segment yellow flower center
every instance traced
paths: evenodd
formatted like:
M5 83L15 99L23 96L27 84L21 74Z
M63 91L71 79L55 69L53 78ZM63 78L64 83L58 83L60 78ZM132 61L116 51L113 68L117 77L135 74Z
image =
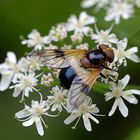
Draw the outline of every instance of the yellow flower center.
M80 112L84 113L88 111L89 109L87 105L83 103L83 104L80 105Z
M100 37L102 40L106 40L107 39L107 35L103 32L100 33Z
M114 96L116 97L120 97L122 95L122 91L119 89L117 89L113 91Z
M56 101L59 102L63 101L64 98L62 94L63 93L56 95Z
M34 113L37 115L39 115L43 114L43 111L41 107L39 106L38 106L34 109Z
M120 58L123 58L125 55L125 53L123 49L120 49L116 51L116 56Z
M19 65L15 64L13 67L14 72L17 73L21 71L21 67Z
M32 80L28 78L26 79L24 79L24 83L26 87L30 87L32 84Z
M82 23L78 21L76 25L76 27L80 29L83 28L83 24Z
M35 44L40 44L41 42L41 37L38 35L36 36L34 42L35 40Z

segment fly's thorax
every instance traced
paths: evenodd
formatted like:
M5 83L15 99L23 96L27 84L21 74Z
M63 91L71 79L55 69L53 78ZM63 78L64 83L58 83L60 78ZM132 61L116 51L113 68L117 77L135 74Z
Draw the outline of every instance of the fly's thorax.
M97 50L90 51L87 55L87 59L89 60L90 64L96 66L94 67L98 66L97 67L102 65L106 60L106 56L103 51L99 50L101 49L95 49Z
M91 68L92 66L89 60L85 57L80 60L80 61L83 67L86 68Z

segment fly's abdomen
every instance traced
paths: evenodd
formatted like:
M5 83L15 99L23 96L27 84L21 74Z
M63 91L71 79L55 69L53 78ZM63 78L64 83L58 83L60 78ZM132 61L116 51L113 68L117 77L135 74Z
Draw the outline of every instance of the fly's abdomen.
M70 87L74 78L75 78L76 74L75 70L71 67L69 67L61 69L59 76L60 83L62 87L64 87L66 89L70 89Z

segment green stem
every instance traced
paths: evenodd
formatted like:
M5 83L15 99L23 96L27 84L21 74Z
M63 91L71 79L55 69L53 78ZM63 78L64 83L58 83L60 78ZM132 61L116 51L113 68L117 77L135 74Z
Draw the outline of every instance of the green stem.
M109 91L110 91L109 86L109 85L104 83L98 82L96 82L92 88L93 91L100 94L103 94ZM140 86L136 85L129 85L124 89L126 90L133 89L140 90Z

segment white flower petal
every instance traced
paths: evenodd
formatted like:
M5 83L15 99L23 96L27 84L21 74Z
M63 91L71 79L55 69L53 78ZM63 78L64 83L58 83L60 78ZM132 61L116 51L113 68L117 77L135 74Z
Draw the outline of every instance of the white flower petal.
M33 91L31 87L26 87L24 90L24 95L27 97L29 97L29 93Z
M22 125L26 127L31 126L34 122L33 116L32 118L31 118L27 121L23 122Z
M124 40L119 40L121 41L117 44L119 44L118 47L118 48L121 47L119 48L125 50L127 46L128 42L128 39L126 38L122 39Z
M113 14L110 14L106 15L104 19L105 21L109 21L113 20L114 16Z
M83 8L87 8L93 6L96 2L96 0L84 0L81 4L82 9Z
M126 58L131 59L129 60L136 62L134 63L139 63L140 62L140 58L135 54L134 53L132 54L127 54L127 51L126 53Z
M138 102L138 101L135 96L131 94L128 92L123 92L123 93L122 97L130 103L133 104L137 104Z
M13 95L13 97L18 97L21 92L22 92L23 88L19 87L15 87Z
M7 64L3 63L1 64L0 65L0 72L3 76L3 74L7 74L12 71L7 69L9 69L9 66Z
M84 125L87 131L92 131L92 130L89 118L89 113L85 113L87 114L83 114L83 117Z
M27 46L30 48L34 46L35 44L36 43L32 40L28 40L27 42Z
M134 89L130 90L124 91L132 94L140 95L140 90L135 90Z
M86 25L91 24L95 22L95 18L91 16L89 16L86 12L82 12L80 15L79 20L82 24L83 22L83 25Z
M116 98L113 105L111 110L108 115L111 116L113 115L118 105L118 99Z
M26 45L28 41L27 40L23 40L21 43L22 45Z
M35 120L36 127L39 135L42 136L44 135L44 131L43 128L42 123L39 117L36 117Z
M119 100L118 104L119 102L118 106L121 113L124 117L127 117L128 115L128 109L124 102L122 98L119 98Z
M89 115L90 119L92 119L95 123L99 124L99 121L94 117L90 114Z
M61 112L62 112L62 108L63 109L61 104L59 104L58 107L58 111Z
M19 81L18 80L19 74L14 74L13 78L12 79L12 83L15 84Z
M74 120L80 116L80 114L78 113L72 113L69 117L64 120L64 123L67 125L74 121Z
M39 44L35 46L35 51L41 50L42 49L42 45Z
M99 109L97 108L95 104L92 104L90 107L90 112L93 113L99 113Z
M20 111L16 113L15 112L15 116L20 119L23 118L28 117L33 113L27 110L28 109L24 109Z
M54 103L51 109L51 111L56 111L56 110L58 107L58 103Z
M16 64L17 58L16 60L16 56L14 52L8 52L7 55L8 62L9 61L14 64Z
M88 105L88 103L89 105L92 101L91 97L87 96L86 97L84 101L84 103Z
M28 38L33 39L34 39L34 36L39 35L39 32L35 29L33 29L29 35L28 33Z
M105 101L108 101L114 97L112 93L113 92L108 92L106 93L105 94Z
M138 51L138 47L133 47L131 48L126 51L126 54L131 54L139 52Z
M6 75L2 75L2 77L0 83L0 91L5 91L9 86L11 82L12 76L13 78L13 73L11 72L10 74Z
M110 90L113 90L117 88L115 87L117 87L115 82L109 82L110 87L109 85Z
M39 102L37 101L32 100L31 105L32 108L37 108L35 107L39 106Z
M130 79L130 76L128 75L127 74L124 78L118 81L118 86L120 89L124 89L128 83Z

